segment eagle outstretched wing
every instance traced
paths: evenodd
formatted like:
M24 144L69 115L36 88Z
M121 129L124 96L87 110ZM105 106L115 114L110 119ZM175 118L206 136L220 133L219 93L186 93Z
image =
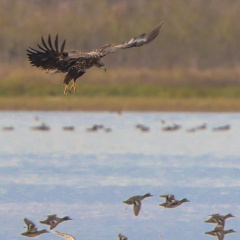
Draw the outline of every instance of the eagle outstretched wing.
M159 22L161 23L152 31L148 34L142 34L137 37L131 38L130 40L126 41L121 44L115 45L117 44L106 44L101 47L97 50L95 51L99 53L100 57L104 57L106 55L110 53L112 53L118 50L123 49L135 47L139 47L147 44L154 40L158 35L162 26L163 22Z
M41 37L42 43L42 47L39 43L38 46L40 50L36 50L36 49L30 47L30 50L27 49L27 53L29 60L31 64L32 65L44 70L54 70L62 72L67 72L68 69L70 64L74 64L74 62L72 61L67 60L68 58L68 52L64 51L66 40L64 40L61 46L60 50L59 51L58 40L58 36L57 34L54 42L54 46L53 46L51 38L49 34L47 44L42 36L42 39Z

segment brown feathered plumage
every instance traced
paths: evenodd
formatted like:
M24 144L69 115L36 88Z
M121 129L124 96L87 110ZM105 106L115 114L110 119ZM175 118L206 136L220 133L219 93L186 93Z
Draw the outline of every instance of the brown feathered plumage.
M72 51L64 50L66 41L64 40L60 48L59 47L58 38L58 34L56 37L54 43L52 43L51 37L49 34L47 43L42 36L42 45L38 44L39 50L30 47L27 51L27 55L32 66L35 66L41 69L46 70L52 73L67 73L65 77L63 82L66 86L64 92L66 94L69 92L68 85L71 80L73 80L73 84L71 88L75 91L76 87L75 83L77 79L83 75L87 70L93 66L106 69L101 61L101 58L110 53L112 53L120 49L125 49L135 47L139 47L147 44L154 40L158 35L162 26L163 22L161 22L155 29L148 34L141 34L140 36L132 38L129 40L121 44L106 44L96 50L86 53L78 51Z
M44 229L42 230L37 230L37 229L34 223L28 219L26 218L24 218L24 223L25 223L27 227L27 231L23 233L21 233L22 236L31 237L35 237L40 235L44 233L49 233L48 231Z

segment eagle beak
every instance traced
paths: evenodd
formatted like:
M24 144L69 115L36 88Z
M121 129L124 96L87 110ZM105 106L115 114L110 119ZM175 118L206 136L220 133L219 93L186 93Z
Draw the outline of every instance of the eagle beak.
M99 69L104 70L105 73L107 70L105 66L103 65L101 66L97 66Z

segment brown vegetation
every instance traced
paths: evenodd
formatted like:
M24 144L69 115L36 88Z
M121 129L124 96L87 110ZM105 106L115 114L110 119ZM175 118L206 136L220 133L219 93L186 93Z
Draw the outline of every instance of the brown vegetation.
M46 111L50 110L69 111L111 111L115 112L128 111L187 111L208 112L212 112L216 111L221 112L231 112L240 111L239 99L213 98L190 98L186 99L182 98L166 98L150 97L146 99L145 97L108 97L104 96L92 97L85 97L81 96L77 97L63 96L59 97L22 97L0 98L0 110L42 110Z
M39 99L48 99L50 108L59 108L52 103L58 102L56 96L62 96L63 88L62 82L64 74L58 74L51 76L29 65L26 55L26 50L29 46L36 47L41 35L46 36L50 33L54 35L58 33L60 40L67 39L66 48L87 51L97 48L106 43L119 43L143 32L148 32L161 21L165 21L159 37L151 44L142 48L128 50L107 56L104 61L108 70L106 73L94 68L77 81L78 92L69 102L75 106L74 100L93 103L88 105L89 109L104 109L108 108L129 109L134 109L132 103L136 103L136 109L166 110L170 109L174 110L174 103L184 101L186 109L207 110L212 109L212 103L216 104L216 109L220 109L218 104L222 103L222 110L228 110L232 106L231 110L238 110L237 103L239 97L240 69L240 32L238 24L240 17L240 2L236 0L225 1L221 0L164 0L160 1L152 0L85 0L81 1L73 0L23 0L19 1L9 0L0 0L0 93L1 101L10 104L12 109L22 109L12 105L11 101L17 101L17 97L21 97L20 103L32 109L27 102L35 103L37 109L42 109L44 105L38 106ZM70 109L69 105L63 103L67 98L60 97L59 102L63 109ZM76 104L75 109L85 109L86 105ZM103 103L109 98L115 107L111 107L108 103ZM97 103L97 97L101 98L102 108ZM37 97L32 101L28 101L31 96ZM121 105L131 100L132 104ZM142 99L148 96L148 103ZM192 103L193 107L187 107L188 103ZM231 105L229 101L235 101ZM0 108L4 109L3 103ZM3 97L7 97L5 101Z
M60 39L67 39L67 48L88 51L96 48L106 43L119 43L143 32L148 32L161 21L165 21L160 37L150 46L144 48L121 53L108 57L108 63L111 67L122 66L161 68L195 68L230 67L239 66L240 33L238 23L240 19L240 2L236 0L225 1L221 0L164 0L160 1L150 0L123 0L119 1L113 0L85 0L81 1L71 0L23 0L19 1L9 0L1 0L0 7L0 31L1 41L0 48L1 52L0 61L6 63L17 61L20 65L26 57L25 49L29 46L35 46L41 35L55 34L59 33Z

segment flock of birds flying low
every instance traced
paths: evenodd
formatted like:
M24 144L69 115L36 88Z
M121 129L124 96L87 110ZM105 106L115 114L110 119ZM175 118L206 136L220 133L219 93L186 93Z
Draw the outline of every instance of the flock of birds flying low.
M141 208L141 201L148 197L150 197L154 196L149 193L146 194L141 196L139 195L130 197L130 198L122 202L129 205L133 205L133 211L136 217L139 213ZM161 197L165 198L165 202L158 205L166 208L175 208L186 202L191 202L185 198L181 200L176 200L174 195L172 194L168 194L166 195L162 195L158 196Z
M24 223L26 224L26 228L27 228L26 232L20 234L23 236L28 237L35 237L45 233L50 233L46 229L38 230L36 226L33 222L26 218L24 218ZM41 225L42 224L48 225L50 230L54 229L57 225L65 221L72 220L71 218L67 216L62 218L57 217L57 215L55 214L51 215L48 215L46 220L40 221Z
M212 223L217 224L213 231L205 232L205 234L206 234L217 237L218 239L219 240L223 240L225 235L226 234L231 233L235 233L234 229L224 230L225 224L225 220L229 218L234 217L233 215L229 213L230 214L224 215L226 216L218 214L209 215L212 217L205 221L205 223Z
M209 215L212 217L205 221L207 223L212 223L217 224L213 231L205 232L206 234L214 236L218 238L218 240L223 240L225 235L231 233L235 233L234 229L224 230L225 224L225 220L234 216L230 213L226 215L215 214ZM135 216L138 216L141 209L142 201L146 198L154 196L149 193L146 194L133 196L122 202L128 205L133 205L133 212ZM184 198L180 200L176 200L174 194L167 194L158 196L161 198L165 198L165 202L158 204L165 208L174 208L178 207L184 203L190 202L188 199ZM45 233L50 233L47 229L38 230L36 226L33 222L26 218L23 219L27 229L26 232L21 233L22 236L29 237L35 237ZM56 227L61 223L72 219L70 217L66 216L62 218L57 217L57 213L52 215L48 215L46 220L40 221L41 224L49 225L49 230L53 230ZM68 240L77 240L69 234L56 231L50 231ZM118 234L119 240L127 240L127 237L121 234Z

